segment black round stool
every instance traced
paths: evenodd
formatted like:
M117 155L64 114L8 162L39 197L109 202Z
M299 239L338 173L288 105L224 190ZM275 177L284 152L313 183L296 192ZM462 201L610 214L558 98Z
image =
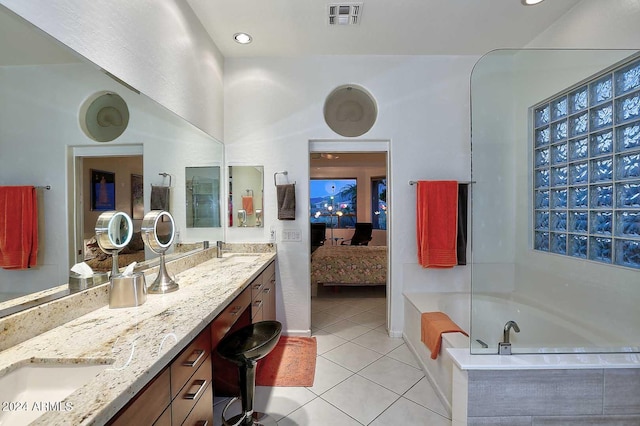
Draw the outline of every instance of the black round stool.
M239 377L240 397L242 404L242 413L228 420L225 419L227 409L239 398L235 396L227 403L222 412L222 421L225 426L235 426L262 425L266 423L277 424L266 414L253 411L253 405L255 386L255 369L257 362L271 352L277 343L281 334L282 326L279 321L262 321L244 327L230 334L222 339L217 346L217 351L220 356L239 366Z

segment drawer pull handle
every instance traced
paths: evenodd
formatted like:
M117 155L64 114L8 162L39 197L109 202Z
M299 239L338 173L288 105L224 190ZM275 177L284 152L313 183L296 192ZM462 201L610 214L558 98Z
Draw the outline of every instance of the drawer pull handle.
M265 288L264 291L264 293L269 294L271 290L270 286L269 288Z
M242 306L235 306L230 312L230 314L234 316L239 314L238 313L242 310Z
M208 426L208 421L206 420L200 420L195 423L195 426Z
M192 385L182 399L193 400L197 399L200 393L206 388L207 382L208 381L201 379L199 379L194 381Z
M260 287L263 285L261 284L256 284L252 287L257 290L261 288Z
M262 306L263 302L262 300L258 300L253 303L254 308L258 309Z
M188 367L193 367L197 365L200 360L205 354L205 350L201 349L196 349L198 350L194 350L190 357L186 360L184 361L182 365Z
M276 278L270 280L271 285L272 284L275 284L276 280L274 279Z

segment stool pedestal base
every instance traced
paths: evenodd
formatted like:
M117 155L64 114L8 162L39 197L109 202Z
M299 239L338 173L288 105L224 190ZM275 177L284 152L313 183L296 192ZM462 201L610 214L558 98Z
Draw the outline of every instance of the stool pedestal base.
M258 412L254 412L250 415L243 413L236 415L227 420L225 417L228 409L232 404L241 399L237 397L233 397L225 406L222 413L222 421L224 426L277 426L277 423L274 418L265 413Z

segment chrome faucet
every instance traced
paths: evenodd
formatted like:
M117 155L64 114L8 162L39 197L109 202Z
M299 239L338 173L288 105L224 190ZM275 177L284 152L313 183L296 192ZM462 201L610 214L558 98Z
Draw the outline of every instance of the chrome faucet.
M513 329L516 333L520 333L520 328L516 322L510 320L505 324L503 334L503 341L498 343L498 353L501 355L511 355L510 330Z
M223 242L221 241L217 241L216 244L216 257L218 258L222 258L223 250Z

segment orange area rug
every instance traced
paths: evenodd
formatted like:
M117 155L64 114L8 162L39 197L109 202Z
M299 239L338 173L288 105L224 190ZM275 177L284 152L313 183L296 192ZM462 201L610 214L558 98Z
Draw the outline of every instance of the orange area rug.
M309 387L313 385L315 372L317 349L317 343L315 337L299 337L281 336L275 348L264 358L258 362L256 373L256 385L261 386L304 387Z

